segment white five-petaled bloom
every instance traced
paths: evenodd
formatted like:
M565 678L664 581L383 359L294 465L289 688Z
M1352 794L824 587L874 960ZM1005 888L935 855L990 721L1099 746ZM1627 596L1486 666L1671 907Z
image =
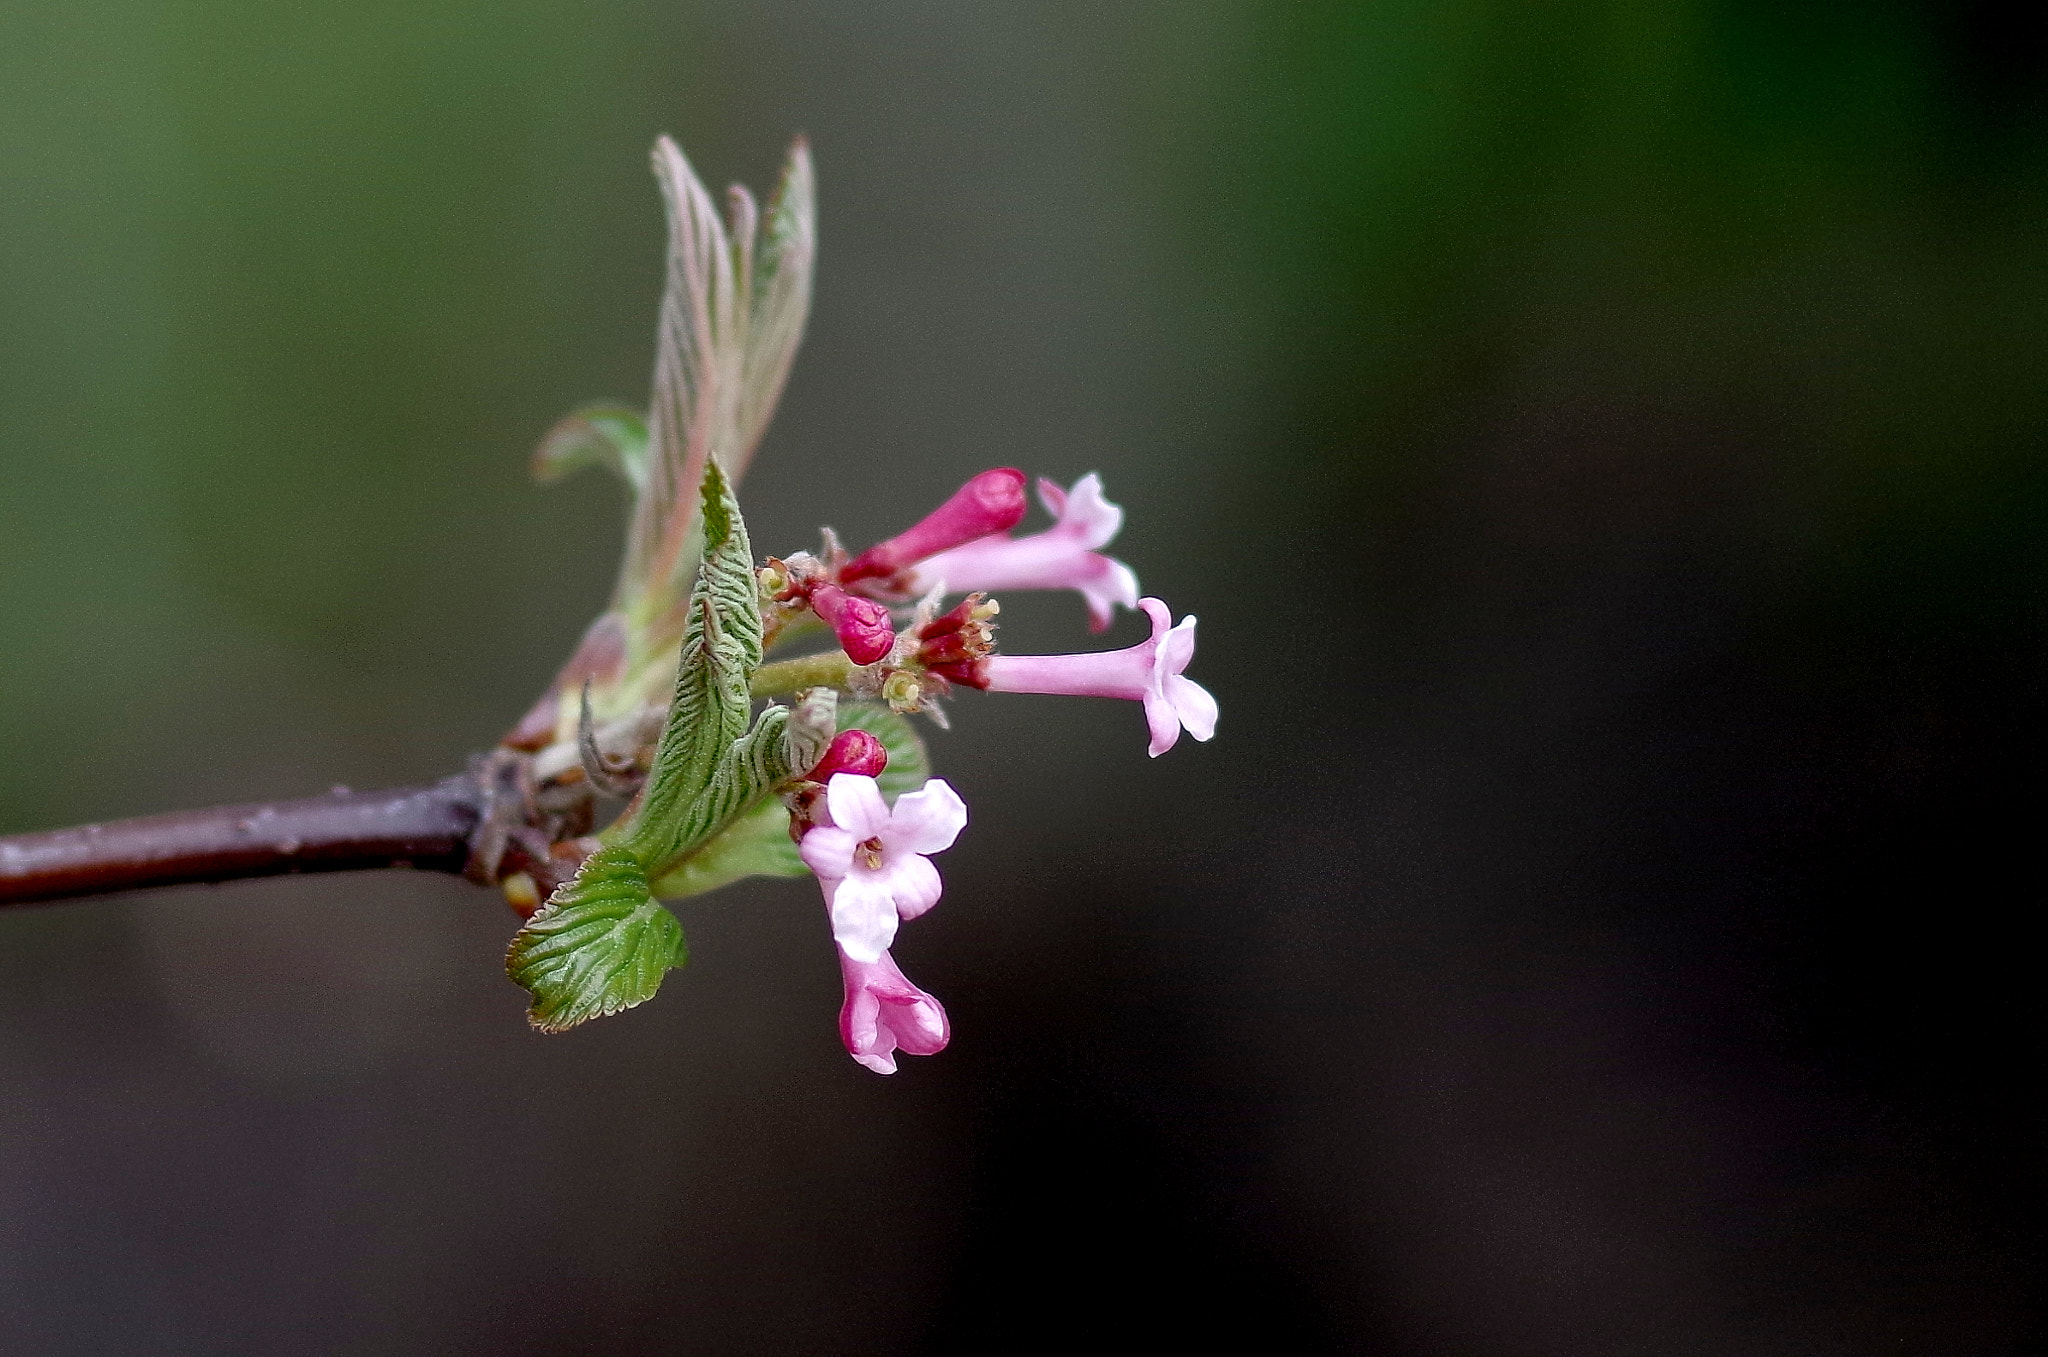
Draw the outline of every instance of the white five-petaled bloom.
M1105 500L1099 475L1090 472L1066 491L1045 478L1037 483L1042 504L1057 520L1051 529L1017 539L1004 534L986 536L916 562L909 582L912 592L921 593L944 581L949 593L992 592L1008 589L1076 589L1087 601L1094 631L1107 629L1117 605L1136 607L1139 589L1134 573L1123 563L1097 551L1117 534L1123 520L1123 509Z
M949 848L968 819L964 803L946 782L934 778L917 791L899 797L893 809L885 802L875 778L836 772L827 783L826 807L830 820L806 832L799 848L804 863L824 882L835 941L849 958L860 963L877 964L893 940L899 921L916 918L937 903L943 888L938 874L926 855Z
M992 655L980 661L963 677L950 670L948 676L997 692L1113 697L1142 701L1150 733L1149 754L1155 758L1174 746L1183 727L1202 742L1212 738L1218 716L1217 702L1205 689L1182 675L1194 654L1196 618L1190 616L1174 627L1165 602L1148 596L1138 602L1153 624L1149 640L1121 651L1065 655Z
M840 1017L840 1030L845 1047L857 1062L878 1074L896 1073L895 1051L916 1055L935 1054L946 1046L950 1033L947 1017L938 1000L906 978L886 950L872 963L850 957L842 947L839 952L846 997Z

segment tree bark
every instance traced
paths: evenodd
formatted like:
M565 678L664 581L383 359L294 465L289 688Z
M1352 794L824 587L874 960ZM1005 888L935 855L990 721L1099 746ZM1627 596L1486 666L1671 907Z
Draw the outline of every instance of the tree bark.
M466 773L429 785L360 793L339 789L325 796L188 811L0 838L0 905L28 903L148 887L290 874L401 866L460 874L470 858L470 838L483 816L487 796L475 777Z

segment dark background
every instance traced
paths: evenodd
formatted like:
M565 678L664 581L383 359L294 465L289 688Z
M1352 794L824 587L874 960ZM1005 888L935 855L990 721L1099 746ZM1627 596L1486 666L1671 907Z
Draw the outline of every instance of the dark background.
M661 231L645 148L671 130L710 178L766 184L792 131L814 137L822 192L820 284L810 339L744 500L763 551L892 532L983 466L1103 476L1131 517L1117 552L1202 631L1194 673L1223 703L1219 738L1150 762L1125 704L962 698L934 755L973 807L940 910L906 931L897 955L952 1011L953 1048L878 1080L837 1047L838 978L810 883L754 883L684 905L694 959L649 1007L561 1038L531 1036L500 963L512 916L460 882L401 874L239 885L9 912L0 922L0 1351L11 1353L957 1353L1117 1341L1145 1351L1256 1326L1258 1351L1496 1356L2020 1354L2044 1344L2037 874L2048 496L2048 24L1961 3L941 3L390 0L298 8L232 0L9 0L0 14L0 830L439 776L491 742L542 685L603 597L619 544L617 491L595 478L541 491L522 472L537 433L583 399L645 396ZM1076 601L1008 597L1006 639L1020 651L1086 648Z

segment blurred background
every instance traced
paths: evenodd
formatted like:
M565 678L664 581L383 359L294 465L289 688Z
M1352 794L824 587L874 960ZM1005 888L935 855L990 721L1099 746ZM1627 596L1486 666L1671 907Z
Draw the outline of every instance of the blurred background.
M1202 631L1193 673L1222 701L1219 738L1151 762L1126 704L962 697L933 754L973 807L940 910L906 931L896 955L952 1011L953 1048L880 1080L838 1048L836 969L813 886L754 882L683 906L694 958L651 1006L560 1038L530 1035L500 961L513 916L459 881L395 873L179 890L0 915L0 1350L10 1354L897 1354L1195 1342L1246 1325L1266 1351L1491 1356L2021 1354L2044 1344L2039 963L2019 935L2033 907L2048 585L2048 20L1972 2L1345 0L1295 4L367 0L338 8L211 0L7 0L0 46L0 833L226 801L434 779L491 743L545 683L609 588L622 497L599 477L538 489L524 459L550 421L585 399L646 396L662 227L645 151L670 130L710 180L768 185L791 133L815 140L823 243L811 338L743 498L762 551L876 540L991 464L1104 480L1130 516L1116 552ZM1076 599L1005 597L1005 642L1024 652L1090 648Z

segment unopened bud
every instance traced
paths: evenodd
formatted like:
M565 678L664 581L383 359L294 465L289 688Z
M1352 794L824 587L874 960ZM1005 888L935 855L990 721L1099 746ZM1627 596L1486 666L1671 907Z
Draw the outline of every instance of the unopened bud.
M842 582L888 577L935 554L1017 526L1027 511L1024 473L1012 468L996 468L973 477L938 508L913 527L873 547L848 563L840 573Z
M878 776L887 766L888 758L886 749L878 738L868 731L855 728L839 732L833 739L824 757L807 775L807 780L822 783L838 772L870 777Z
M851 596L834 584L820 584L811 591L811 607L835 632L845 653L858 665L872 664L887 654L895 641L887 609L874 601Z

